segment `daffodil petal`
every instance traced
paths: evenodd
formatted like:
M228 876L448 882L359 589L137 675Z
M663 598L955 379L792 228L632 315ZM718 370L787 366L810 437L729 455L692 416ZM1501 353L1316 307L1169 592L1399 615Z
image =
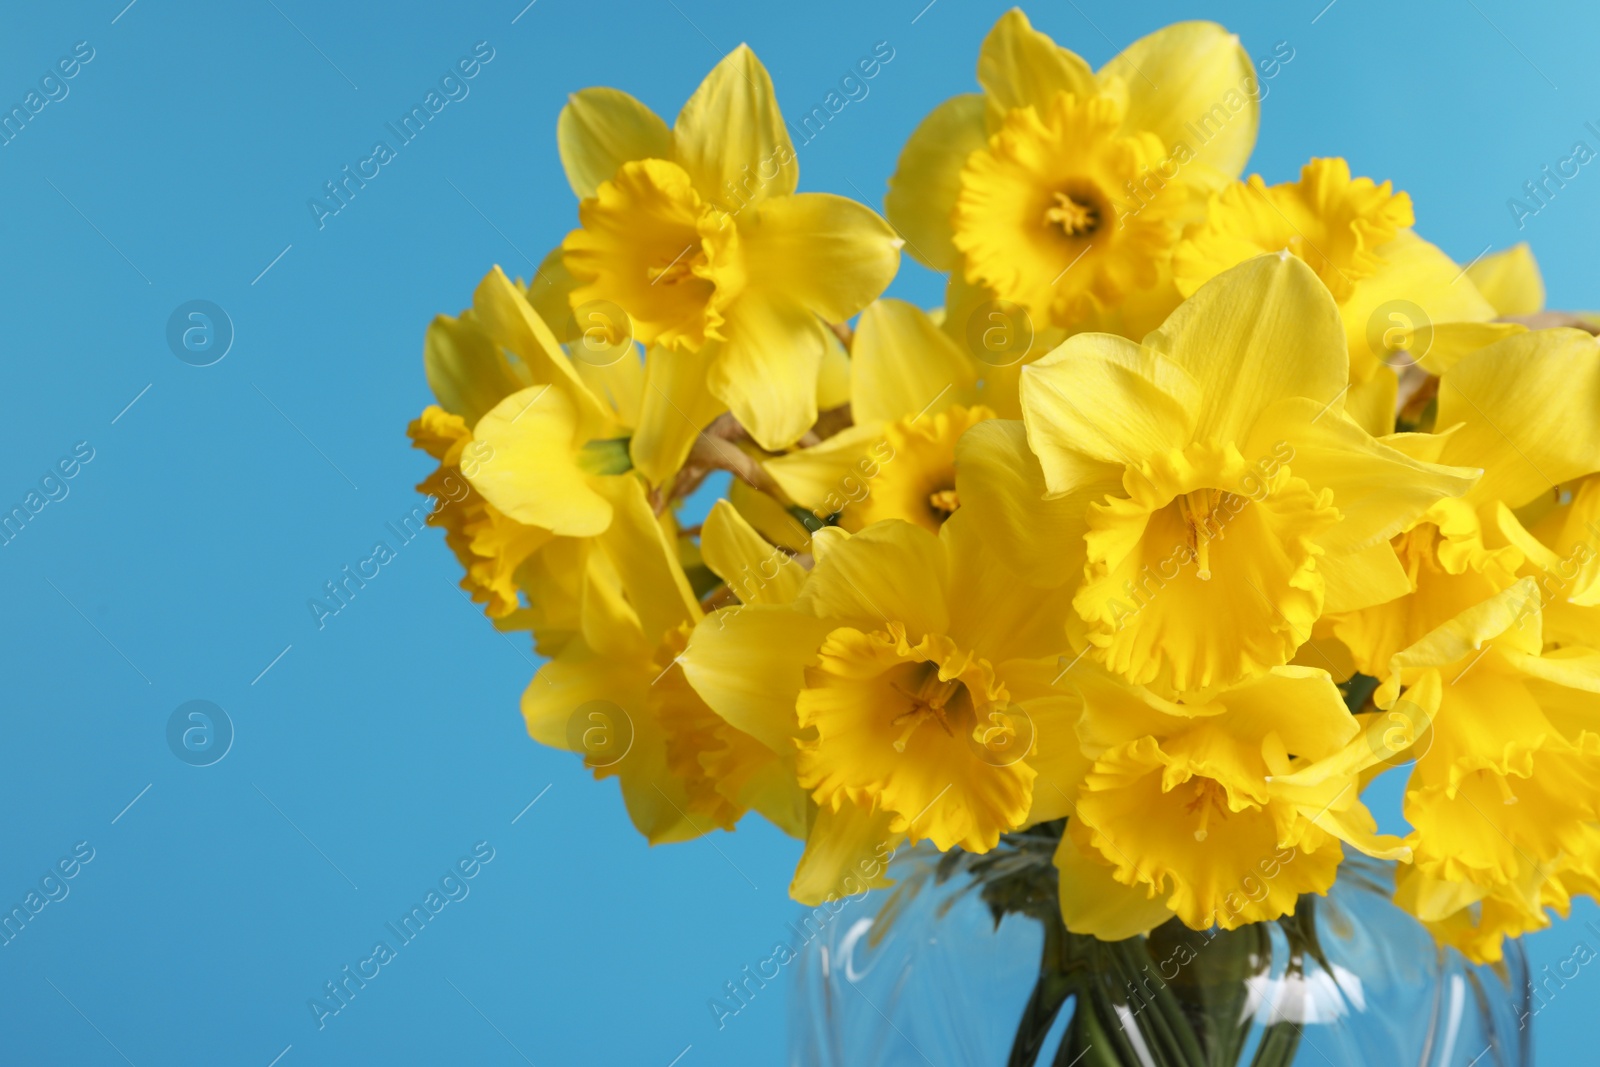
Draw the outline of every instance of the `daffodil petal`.
M646 636L655 639L680 625L697 621L702 612L678 560L676 548L646 498L643 482L631 475L593 479L594 488L611 503L614 519L598 539L599 546L607 554Z
M594 701L597 712L611 718L622 715L626 723L612 722L607 727L626 730L631 744L619 762L597 770L597 775L617 776L631 822L647 839L656 844L692 839L705 832L685 814L690 801L682 781L668 771L665 738L654 717L634 712L644 709L648 680L634 671L619 670L615 660L574 642L539 671L523 695L522 709L531 736L545 744L564 749L572 748L572 719Z
M824 349L818 377L817 390L817 404L819 411L826 411L848 404L851 398L851 358L838 337L831 330L824 333Z
M1576 429L1589 426L1600 407L1600 342L1583 331L1564 328L1528 332L1499 341L1459 363L1440 379L1437 424L1443 428L1465 423L1452 436L1444 451L1444 463L1482 467L1486 473L1467 498L1475 503L1501 499L1514 509L1582 474L1600 470L1600 435Z
M711 359L705 383L711 394L727 406L756 442L769 451L780 451L794 444L816 422L816 383L824 345L822 322L809 312L793 304L747 294L730 309L725 325L726 341L708 342L701 352Z
M1425 873L1414 867L1406 867L1400 872L1402 876L1397 879L1395 901L1425 922L1439 922L1480 901L1490 892L1489 888L1462 881L1451 881Z
M865 308L858 323L852 349L852 412L857 424L888 422L921 414L935 414L953 403L970 403L981 367L938 328L925 312L901 300L882 299Z
M954 272L962 258L952 242L951 216L960 188L960 173L970 153L986 146L985 97L981 94L963 94L941 103L921 121L904 146L883 204L890 222L904 237L911 255L930 269Z
M594 488L595 479L577 465L578 415L567 391L553 385L542 385L516 392L491 409L474 428L474 438L485 446L489 456L468 477L468 481L499 511L519 522L567 536L593 536L605 530L612 520L612 507Z
M1121 470L1109 465L1086 465L1083 476L1065 495L1051 496L1038 460L1029 450L1021 421L989 420L971 428L957 445L956 483L965 522L974 523L1017 575L1032 585L1051 588L1082 580L1086 559L1087 505L1120 488Z
M805 579L805 571L792 557L769 543L725 500L717 500L704 523L701 536L701 551L706 564L746 604L786 604L794 600Z
M905 834L889 830L892 814L878 809L868 810L853 804L844 804L837 811L825 807L816 809L813 823L807 836L806 846L790 886L790 897L805 905L814 907L861 893L870 888L883 888L893 883L887 875L887 863L905 838Z
M558 119L557 134L559 152L570 186L579 198L592 197L600 183L610 179L622 163L645 158L671 159L673 135L662 119L638 100L625 92L608 87L593 87L571 94Z
M754 737L778 754L793 753L798 724L795 703L805 682L804 669L815 660L817 648L836 623L784 606L746 605L715 611L698 623L680 662L692 686L716 713L736 728Z
M1098 853L1078 843L1071 831L1063 834L1053 860L1060 873L1059 896L1062 919L1068 930L1076 934L1092 936L1103 941L1118 941L1147 933L1175 915L1160 895L1144 884L1128 886L1114 878L1114 867L1103 860Z
M1127 339L1108 334L1078 334L1022 371L1021 397L1029 444L1039 458L1052 491L1064 491L1076 478L1082 456L1101 463L1138 464L1151 455L1183 447L1189 440L1203 387L1188 371L1159 353Z
M817 518L822 519L842 509L850 498L859 494L866 480L864 465L871 470L870 460L876 447L882 455L887 445L882 424L866 422L850 427L814 445L766 460L763 466L786 495L802 507L812 509Z
M505 397L529 385L525 368L507 359L503 351L468 312L460 318L438 315L427 331L424 347L424 364L429 385L442 408L463 418L470 427Z
M630 349L614 362L602 364L592 364L582 360L576 361L574 365L579 377L594 395L600 398L610 408L620 428L633 428L639 425L646 385L645 367L636 350Z
M767 70L748 45L741 44L718 62L681 110L674 125L674 160L688 172L701 197L735 212L747 204L794 193L798 180L798 164Z
M891 622L902 623L913 642L929 634L947 634L950 623L951 606L946 596L947 564L945 549L937 536L922 528L900 520L891 520L873 525L838 544L819 559L797 604L818 616L868 632L881 631ZM905 582L905 575L918 575L917 584Z
M474 295L474 315L493 341L516 356L526 366L534 383L554 383L565 391L575 407L581 428L585 434L597 434L612 426L611 413L580 379L551 329L539 316L523 291L510 281L498 266L484 277Z
M1314 400L1292 399L1273 405L1258 421L1250 434L1247 454L1254 456L1276 455L1284 442L1293 450L1287 462L1293 474L1320 489L1331 489L1343 519L1318 539L1331 552L1354 552L1385 541L1413 525L1437 500L1467 493L1478 479L1476 469L1423 463L1373 437L1335 408L1320 409Z
M1268 254L1238 264L1204 284L1143 342L1186 370L1201 388L1194 428L1195 439L1222 442L1243 440L1262 412L1281 399L1304 396L1336 408L1346 386L1349 371L1339 311L1327 289L1304 262L1286 254Z
M800 521L775 497L752 487L740 479L733 479L728 492L728 500L766 540L798 554L812 551L812 535Z
M944 523L939 534L949 560L949 602L960 609L952 613L949 636L965 649L972 650L996 663L1009 657L1029 659L1057 654L1069 647L1065 624L1072 613L1069 597L1018 593L1013 575L980 524L972 522L963 507Z
M1377 833L1375 820L1367 808L1358 806L1345 811L1329 807L1307 813L1315 825L1369 856L1382 860L1410 862L1413 851L1397 836Z
M1463 612L1451 621L1437 628L1392 658L1389 670L1396 675L1412 670L1442 667L1462 661L1473 655L1491 640L1507 635L1521 638L1522 651L1537 652L1540 646L1538 609L1539 594L1533 579L1525 578L1495 596Z
M570 303L570 293L581 284L566 268L564 250L559 244L541 260L526 288L526 297L540 318L559 340L569 340L569 320L573 320L573 310Z
M1184 143L1194 155L1184 166L1183 179L1213 191L1240 175L1254 147L1259 124L1260 94L1253 61L1236 36L1213 22L1189 21L1168 25L1131 44L1096 74L1102 85L1114 78L1125 85L1128 99L1127 127L1159 135L1169 152Z
M1390 602L1411 592L1412 586L1393 548L1385 541L1349 553L1330 553L1319 559L1317 569L1323 576L1325 587L1323 610L1325 614L1355 611ZM1318 659L1307 660L1316 665Z
M1082 59L1032 27L1026 15L1014 7L1000 17L980 46L977 77L987 94L991 129L1009 110L1031 106L1042 110L1059 92L1068 92L1082 98L1096 89L1095 75Z
M1375 272L1352 283L1350 296L1341 303L1350 353L1353 378L1366 379L1377 361L1386 356L1385 340L1393 327L1409 332L1449 323L1484 322L1495 317L1494 309L1478 292L1459 266L1438 248L1406 228L1374 250Z
M680 469L696 439L713 420L727 410L727 406L707 389L707 374L712 352L704 348L698 352L657 347L650 350L646 357L638 421L629 446L633 465L653 486L661 486Z
M1507 249L1482 257L1467 267L1467 276L1500 316L1531 315L1544 310L1546 293L1541 273L1529 245L1523 241Z
M1395 430L1399 379L1394 372L1386 368L1380 368L1365 382L1352 382L1343 399L1344 413L1357 425L1373 436L1385 436Z
M1417 365L1432 375L1441 376L1465 358L1480 349L1511 336L1525 332L1528 328L1518 323L1500 322L1463 322L1459 323L1445 323L1434 326L1431 331L1431 342L1426 352L1416 357Z
M842 323L862 310L885 289L897 270L901 242L887 223L872 210L848 198L824 193L808 193L772 199L760 205L750 222L740 224L739 235L745 268L752 288L759 285L770 300L782 299L798 304L827 321Z

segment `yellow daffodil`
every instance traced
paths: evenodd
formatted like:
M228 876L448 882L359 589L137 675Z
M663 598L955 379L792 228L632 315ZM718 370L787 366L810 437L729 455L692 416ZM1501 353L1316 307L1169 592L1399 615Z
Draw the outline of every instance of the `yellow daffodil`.
M735 726L780 751L798 746L797 778L825 814L813 826L793 892L820 897L835 888L837 865L884 840L929 839L942 849L987 850L1004 831L1059 814L1065 793L1038 783L1072 774L1079 758L1070 739L1076 700L1051 684L1064 643L1061 605L1020 592L958 514L936 534L903 521L880 522L855 535L828 529L813 539L819 556L792 604L752 604L711 614L697 626L684 659L685 674L711 707Z
M1551 913L1567 919L1573 898L1579 895L1600 896L1600 825L1588 824L1574 843L1578 850L1550 864L1533 864L1515 882L1490 889L1469 882L1449 881L1409 865L1397 871L1396 902L1421 920L1442 944L1453 946L1474 962L1499 963L1504 957L1504 939L1549 927Z
M864 311L853 337L850 366L853 425L818 443L766 461L765 468L789 497L820 520L838 514L840 527L853 532L879 520L900 519L933 531L958 508L954 469L956 442L969 427L994 415L983 403L979 380L982 365L959 349L925 313L902 301L880 300Z
M1144 932L1175 914L1192 929L1229 928L1290 914L1301 893L1327 893L1343 855L1341 841L1387 859L1409 854L1398 839L1377 836L1373 818L1359 800L1358 765L1341 765L1331 773L1320 773L1316 762L1340 758L1359 729L1326 671L1282 666L1194 703L1174 703L1082 663L1069 676L1082 694L1084 710L1079 730L1085 754L1093 760L1078 794L1075 812L1058 850L1063 918L1069 930L1114 940ZM1291 785L1292 774L1314 771L1315 782Z
M545 744L583 753L597 778L616 776L633 823L653 843L687 839L717 828L729 829L751 807L793 834L803 832L803 798L772 752L713 713L687 682L680 663L686 640L702 613L685 578L667 530L650 510L640 479L628 477L597 482L595 490L611 506L611 521L596 537L584 579L584 627L539 670L525 692L521 706L531 736Z
M447 544L466 572L461 585L493 620L505 620L520 608L516 573L528 559L555 539L550 531L516 522L494 508L470 487L463 472L463 463L473 470L482 457L463 418L433 404L407 430L415 445L440 462L440 466L416 487L443 505L427 517L429 524L443 527Z
M955 97L936 108L911 135L892 179L885 208L914 256L933 269L953 271L1001 299L1022 306L1038 327L1115 329L1137 337L1154 326L1178 303L1168 261L1182 226L1209 192L1238 177L1254 145L1259 117L1259 89L1250 58L1235 37L1213 23L1188 22L1171 25L1134 43L1099 71L1031 26L1020 9L1003 14L981 46L977 74L983 92Z
M1394 372L1379 369L1388 356L1407 366L1428 355L1440 367L1462 354L1522 328L1512 325L1482 326L1497 313L1452 260L1413 232L1414 215L1410 196L1367 178L1353 178L1345 159L1314 159L1303 168L1298 181L1268 187L1258 175L1225 187L1212 200L1205 220L1189 230L1173 256L1174 280L1185 297L1227 268L1261 253L1285 250L1308 263L1339 304L1349 356L1351 391L1345 402L1347 410L1372 432L1382 434L1393 429L1397 382Z
M1330 609L1332 633L1348 647L1358 671L1385 678L1391 657L1473 606L1508 588L1537 555L1540 586L1549 589L1553 624L1581 624L1564 603L1578 593L1563 590L1565 579L1545 577L1547 573L1571 571L1579 543L1593 544L1581 530L1554 541L1563 555L1555 557L1521 526L1515 512L1554 498L1561 484L1600 470L1600 436L1585 428L1600 404L1600 343L1581 330L1557 329L1519 333L1480 350L1446 370L1438 384L1437 434L1397 434L1394 446L1442 464L1483 469L1484 477L1459 499L1439 501L1391 541L1403 568L1403 595L1348 614ZM1591 506L1588 497L1578 514L1584 524Z
M685 105L672 129L636 99L615 89L588 89L571 96L558 125L561 155L570 183L580 199L580 226L564 242L564 264L577 283L568 297L575 310L598 301L620 306L631 319L633 337L648 346L647 397L639 432L658 441L672 468L710 417L729 409L755 440L771 451L798 441L816 419L817 384L825 353L825 323L845 322L880 294L896 271L900 241L878 215L851 200L827 194L797 194L798 164L765 68L743 44L719 62Z
M1099 659L1130 682L1179 691L1229 685L1289 661L1323 611L1384 602L1406 590L1389 540L1439 499L1464 492L1477 472L1420 461L1372 438L1341 410L1348 365L1336 306L1309 267L1284 254L1249 260L1205 285L1142 344L1110 335L1078 335L1023 371L1022 400L1029 458L1016 431L997 421L973 428L958 451L958 491L979 522L1028 581L1047 587L1083 577L1072 598ZM982 481L1008 490L981 490Z
M1559 873L1592 884L1600 871L1594 836L1600 816L1600 652L1578 647L1544 653L1538 590L1531 578L1522 581L1460 614L1393 658L1387 680L1376 695L1417 760L1407 788L1404 812L1414 829L1409 839L1418 873L1439 883L1411 900L1423 918L1438 922L1496 892L1516 906L1498 915L1499 932L1519 933L1543 924L1540 901L1565 899L1564 889L1547 890L1548 879ZM1524 916L1520 926L1512 922L1512 914Z
M412 425L412 440L442 464L421 486L447 501L429 521L445 527L447 540L467 571L462 585L500 626L532 629L541 652L553 651L578 628L578 580L588 548L583 539L598 531L595 516L610 505L587 498L573 502L567 489L574 477L518 491L519 481L568 468L551 464L525 441L508 439L503 423L538 434L565 420L569 432L597 439L597 446L576 454L591 469L626 469L626 402L629 367L586 368L590 386L520 290L496 267L479 283L472 306L456 318L439 315L426 336L425 360L429 381L439 402ZM550 454L574 463L566 440ZM560 514L571 503L578 514L588 505L587 518ZM519 416L538 401L549 402L524 420Z

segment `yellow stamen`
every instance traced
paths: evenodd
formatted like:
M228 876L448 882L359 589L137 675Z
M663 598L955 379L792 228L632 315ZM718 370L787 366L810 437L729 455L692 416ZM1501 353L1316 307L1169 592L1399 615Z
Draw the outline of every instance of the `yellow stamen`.
M1207 582L1212 576L1209 559L1210 542L1223 536L1222 524L1215 515L1215 508L1228 500L1229 494L1210 489L1200 489L1186 494L1178 500L1179 512L1185 523L1190 546L1195 552L1197 563L1196 577Z
M906 727L893 744L895 752L904 752L909 739L919 726L930 719L935 720L949 737L955 735L944 709L963 687L961 681L954 679L940 681L937 667L930 663L924 666L922 679L914 691L895 684L894 688L912 701L913 707L891 719L891 725Z
M1501 775L1493 775L1502 797L1503 804L1508 805L1512 805L1518 803L1519 799L1513 792L1510 787L1508 777Z
M704 251L694 244L687 246L672 260L662 267L648 267L646 273L652 285L659 283L673 285L685 280L694 275L696 266L705 267L706 261Z
M1046 210L1045 219L1047 223L1059 226L1067 236L1076 237L1092 234L1100 225L1100 210L1093 205L1084 203L1065 192L1055 192L1053 196L1054 206Z
M930 506L936 511L947 517L959 508L959 499L955 488L940 489L929 496Z
M1226 815L1224 789L1211 779L1196 779L1194 787L1194 797L1186 806L1186 810L1192 814L1198 812L1199 826L1194 832L1194 839L1198 842L1206 842L1209 832L1209 824L1214 810L1219 815Z

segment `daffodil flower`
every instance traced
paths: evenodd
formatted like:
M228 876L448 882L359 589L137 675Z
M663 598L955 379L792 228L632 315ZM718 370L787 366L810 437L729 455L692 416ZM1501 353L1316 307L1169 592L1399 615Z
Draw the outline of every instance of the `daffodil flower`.
M1331 773L1319 773L1318 761L1339 759L1360 730L1326 671L1283 666L1192 703L1174 703L1083 663L1070 676L1082 695L1085 710L1077 731L1091 763L1077 795L1074 814L1057 852L1062 913L1068 929L1113 941L1145 932L1175 915L1193 929L1230 928L1291 914L1301 893L1327 893L1343 856L1342 842L1383 858L1406 858L1410 851L1396 838L1377 835L1374 818L1358 800L1360 765L1343 763ZM1292 776L1309 771L1317 780L1301 785Z
M1329 608L1331 631L1349 650L1358 671L1385 678L1390 658L1471 607L1507 589L1536 559L1553 626L1585 626L1566 603L1580 592L1564 589L1566 579L1545 577L1584 565L1571 557L1580 544L1600 543L1593 532L1581 529L1555 539L1563 555L1557 558L1521 525L1516 513L1555 500L1561 485L1600 470L1600 441L1591 433L1573 431L1592 419L1600 398L1600 341L1575 328L1522 332L1484 348L1455 364L1438 381L1436 434L1402 434L1390 440L1397 447L1437 463L1482 469L1484 476L1459 499L1440 501L1391 540L1401 567L1399 596L1347 614ZM1579 515L1587 516L1593 507L1587 496Z
M1477 472L1420 461L1371 437L1341 411L1348 365L1336 306L1305 263L1283 254L1252 259L1210 281L1142 343L1110 335L1077 335L1022 372L1023 428L994 419L969 431L958 450L958 491L969 511L1024 579L1071 597L1099 660L1130 682L1175 691L1230 685L1289 661L1322 613L1389 601L1406 590L1389 538L1410 525L1437 500L1466 491Z
M1551 863L1529 863L1514 881L1490 888L1467 881L1450 881L1408 864L1396 870L1396 902L1419 919L1441 944L1455 947L1474 962L1495 964L1504 959L1504 939L1549 927L1551 912L1563 918L1570 917L1572 900L1579 895L1600 896L1600 824L1587 823L1569 841L1575 848Z
M457 317L439 316L429 329L424 351L428 379L439 402L411 426L412 439L442 464L419 487L446 502L430 521L445 528L447 541L467 570L462 585L502 628L531 628L541 651L550 652L579 627L577 589L588 548L583 539L599 531L608 504L568 493L579 461L598 469L626 469L627 426L637 409L627 402L640 373L637 362L604 368L574 364L516 285L496 267L479 283L472 306ZM567 438L557 441L549 436L557 424L567 426ZM540 475L552 472L557 480L540 482ZM518 592L529 590L526 607Z
M787 448L817 420L816 394L828 323L845 322L881 293L896 272L900 241L876 213L841 196L796 193L799 167L765 67L743 44L718 63L685 105L672 129L638 100L612 88L587 89L572 96L558 123L561 157L579 204L580 225L563 242L565 267L578 282L568 297L575 310L598 300L621 306L632 320L633 337L648 347L647 392L638 433L658 442L660 469L675 469L697 433L722 410L730 410L755 440L770 451Z
M792 893L811 902L837 890L841 875L880 844L930 839L941 849L988 850L1004 831L1056 816L1079 761L1071 730L1078 703L1069 691L1051 686L1064 640L1062 606L1021 592L958 514L934 534L902 520L877 523L854 536L833 528L816 535L817 562L792 604L753 604L712 614L698 625L684 657L685 674L718 714L777 751L798 749L797 776L819 808Z
M1418 873L1434 883L1427 894L1414 885L1411 903L1423 919L1437 923L1493 894L1511 907L1494 918L1499 934L1519 934L1546 924L1543 905L1561 906L1574 887L1593 887L1600 876L1600 849L1596 849L1596 828L1600 821L1600 652L1585 648L1544 649L1539 589L1526 577L1495 596L1469 608L1394 657L1376 700L1395 735L1389 746L1394 756L1414 755L1417 761L1405 792L1404 814L1414 829L1409 839Z
M965 353L921 310L897 300L879 300L864 311L853 336L849 374L853 425L818 443L766 461L765 468L787 495L820 519L837 513L841 528L854 532L878 520L901 519L934 531L959 507L954 470L956 442L968 428L994 415L979 384L982 365Z
M703 614L680 565L670 526L652 514L639 478L617 478L595 484L595 490L611 507L611 521L594 539L591 560L583 575L584 626L537 673L523 695L522 708L530 735L544 744L584 754L597 778L618 777L629 816L652 844L689 839L715 828L729 829L752 807L792 834L804 833L805 800L775 754L713 713L684 677L681 662L687 638Z
M1422 360L1435 373L1473 350L1524 328L1513 324L1488 324L1497 313L1455 262L1411 229L1415 220L1410 196L1364 177L1353 179L1347 161L1331 157L1307 162L1298 181L1268 187L1258 175L1226 187L1212 199L1205 221L1191 228L1173 255L1173 273L1178 288L1186 297L1225 269L1262 253L1284 250L1308 263L1339 304L1349 356L1351 390L1345 408L1373 433L1393 430L1398 378L1381 365L1388 359L1407 366Z
M1031 26L1023 12L1013 9L1000 18L981 46L976 76L984 92L955 97L936 108L912 133L891 182L885 208L914 258L1024 308L1037 327L1118 329L1135 337L1154 327L1179 301L1170 276L1170 256L1181 229L1210 192L1239 176L1253 147L1259 119L1259 91L1251 60L1235 37L1211 22L1172 24L1134 43L1099 71Z

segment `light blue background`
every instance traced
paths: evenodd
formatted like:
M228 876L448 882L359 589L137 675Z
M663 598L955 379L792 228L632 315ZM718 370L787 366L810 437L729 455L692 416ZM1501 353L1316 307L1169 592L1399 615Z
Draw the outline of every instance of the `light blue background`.
M430 467L402 432L428 398L419 355L430 316L459 310L492 263L524 277L576 218L555 151L554 122L567 92L595 83L625 87L669 118L721 53L747 40L769 66L787 112L809 110L880 40L896 51L869 91L800 151L803 187L880 201L900 145L921 116L946 96L972 89L976 45L1004 5L961 0L760 4L689 0L537 0L469 3L146 0L7 5L0 34L0 101L17 104L56 60L87 39L96 56L0 155L0 315L5 353L0 502L8 510L80 440L95 457L0 556L6 660L0 786L0 903L17 903L56 860L87 839L96 856L0 956L0 1062L79 1065L433 1063L629 1064L693 1067L780 1062L786 995L774 985L718 1033L706 1001L779 938L795 909L783 893L799 847L753 821L739 834L650 851L626 824L613 783L593 784L573 757L541 749L525 737L516 702L535 665L520 642L502 640L456 590L457 567L435 532L409 545L320 633L305 604L418 501L411 487ZM1295 56L1272 83L1253 169L1284 181L1312 154L1339 154L1414 195L1421 231L1460 260L1527 238L1547 272L1553 306L1600 306L1595 263L1600 174L1583 173L1519 233L1505 202L1600 120L1599 14L1591 3L1338 1L1313 24L1323 3L1081 3L1034 3L1034 22L1098 65L1124 43L1179 17L1217 18L1260 57L1287 40ZM306 1004L480 840L496 850L471 887L320 1033ZM481 40L496 50L469 90L319 232L305 204ZM238 330L230 355L207 369L180 363L163 337L172 309L195 297L223 305ZM1541 1063L1591 1062L1595 978L1585 973L1536 1020ZM208 769L185 766L166 747L167 717L190 698L220 703L238 730L231 753ZM1600 940L1575 921L1530 939L1536 966ZM933 276L908 261L892 291L931 306L941 298Z

